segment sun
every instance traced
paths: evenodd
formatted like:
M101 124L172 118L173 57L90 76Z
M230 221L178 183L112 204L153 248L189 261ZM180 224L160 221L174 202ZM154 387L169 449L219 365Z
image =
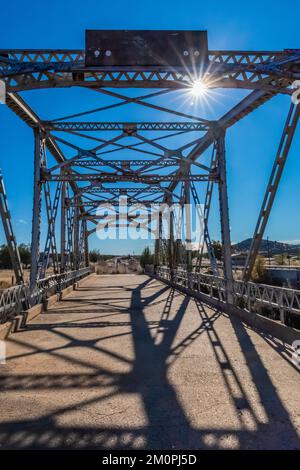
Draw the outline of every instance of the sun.
M191 87L191 94L195 97L201 97L205 95L206 95L208 88L202 80L196 80L198 81L194 81Z

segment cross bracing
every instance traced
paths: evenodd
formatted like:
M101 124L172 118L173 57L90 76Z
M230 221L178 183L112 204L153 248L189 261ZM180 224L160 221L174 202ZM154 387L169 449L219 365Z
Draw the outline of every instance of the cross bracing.
M0 50L0 78L6 85L6 105L34 130L34 195L32 237L31 290L37 285L38 279L46 273L50 255L55 261L55 269L61 273L87 265L88 239L97 224L96 208L104 204L117 205L118 198L126 196L130 204L140 204L150 208L152 203L204 204L204 236L195 270L200 271L204 245L206 246L213 274L220 275L211 244L209 229L209 218L213 188L219 197L220 219L223 250L222 273L225 279L227 300L232 303L233 287L229 214L226 173L226 130L280 93L287 96L288 101L293 93L292 83L300 77L300 49L278 51L208 51L208 64L200 78L207 91L223 88L225 93L231 89L243 89L246 96L221 116L208 119L184 106L178 106L178 97L190 96L194 83L200 79L198 73L181 66L176 67L163 64L159 66L86 66L85 50ZM22 95L23 91L66 87L86 88L95 94L94 105L91 109L74 111L62 116L51 109L53 118L39 116ZM245 268L245 281L249 278L272 206L299 117L299 107L292 103L274 166L275 177L271 176ZM156 243L155 263L160 264L160 254L165 250L163 257L168 260L171 280L179 260L174 237L166 244L162 236ZM41 207L45 197L48 226L45 249L40 246ZM188 273L192 272L191 250L187 250L182 262ZM200 184L206 185L206 196L200 201L198 188ZM15 261L19 255L14 254L14 268L21 283L20 270ZM123 119L125 109L130 109L127 119ZM212 156L206 158L210 148Z

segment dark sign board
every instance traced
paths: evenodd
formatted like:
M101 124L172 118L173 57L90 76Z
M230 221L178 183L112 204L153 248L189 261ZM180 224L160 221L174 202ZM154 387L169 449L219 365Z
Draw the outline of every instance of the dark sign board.
M139 66L143 67L156 66L186 67L193 70L206 66L208 62L208 54L207 31L181 31L159 30L86 30L86 66Z

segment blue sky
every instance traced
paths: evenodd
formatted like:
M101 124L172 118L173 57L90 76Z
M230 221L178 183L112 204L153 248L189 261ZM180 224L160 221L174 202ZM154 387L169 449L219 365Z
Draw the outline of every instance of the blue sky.
M216 1L211 4L192 0L188 2L176 1L136 1L130 0L109 2L95 1L62 1L40 2L36 1L24 2L18 1L6 2L1 8L0 48L84 48L84 29L208 29L209 49L274 50L288 48L300 48L299 26L300 4L294 1L279 2L273 1L252 1L250 7L248 2L228 1ZM227 154L231 234L233 242L251 237L290 102L290 97L278 96L233 127L227 134ZM30 237L32 194L32 175L33 151L32 132L3 104L0 108L0 124L1 142L0 165L4 175L9 201L18 242L28 242ZM300 240L299 194L300 154L300 131L299 127L292 147L266 233L272 240ZM53 118L78 109L87 109L95 106L95 95L83 90L69 89L26 92L23 96L43 118ZM200 116L218 117L243 96L244 92L220 90L207 97L208 105L198 104L196 110ZM145 243L133 242L102 242L93 237L90 245L106 252L139 252ZM217 207L214 203L210 229L213 238L219 238ZM152 120L156 117L148 111L148 120ZM5 241L1 231L0 242ZM42 224L44 234L46 225Z

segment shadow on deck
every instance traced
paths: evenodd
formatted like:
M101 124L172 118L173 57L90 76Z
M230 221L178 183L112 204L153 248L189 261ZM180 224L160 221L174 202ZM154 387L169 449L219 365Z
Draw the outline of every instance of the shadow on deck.
M0 442L2 448L71 448L126 449L137 448L160 449L214 449L229 448L300 449L299 435L296 428L300 405L299 374L284 357L284 346L245 327L242 323L144 276L120 276L100 280L97 276L89 278L80 289L29 325L27 330L11 336L8 347L8 364L0 369L1 408L3 412L0 421Z

